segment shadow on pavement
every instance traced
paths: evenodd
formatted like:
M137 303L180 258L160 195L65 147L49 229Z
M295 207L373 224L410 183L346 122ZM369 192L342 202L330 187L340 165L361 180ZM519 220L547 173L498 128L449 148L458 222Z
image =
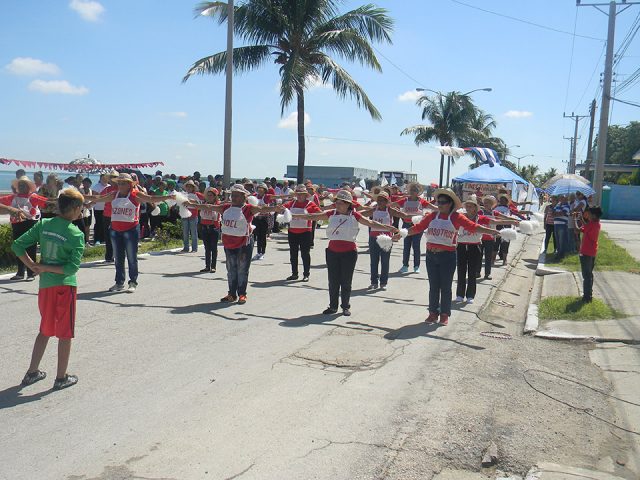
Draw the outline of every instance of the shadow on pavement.
M22 385L17 385L0 391L0 410L14 407L23 404L40 400L43 397L53 392L52 389L30 395L22 395L21 392L23 388Z

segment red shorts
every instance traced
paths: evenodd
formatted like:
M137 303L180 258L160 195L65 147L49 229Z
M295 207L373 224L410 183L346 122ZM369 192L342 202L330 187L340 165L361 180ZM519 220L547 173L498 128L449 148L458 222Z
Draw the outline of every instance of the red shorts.
M40 333L45 336L50 337L57 337L63 339L69 339L74 338L74 333L76 310L77 288L72 286L56 286L52 287L40 289L38 295L38 303L41 316Z

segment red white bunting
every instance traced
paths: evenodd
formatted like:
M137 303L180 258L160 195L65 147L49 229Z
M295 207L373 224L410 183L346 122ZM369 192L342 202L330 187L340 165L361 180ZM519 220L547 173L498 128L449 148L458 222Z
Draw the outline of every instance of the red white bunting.
M41 162L17 160L13 159L0 158L0 164L7 165L13 164L23 168L38 168L76 172L92 172L113 169L117 170L124 168L132 169L149 168L154 168L158 166L164 166L164 162L130 163L113 164L83 163L61 163Z

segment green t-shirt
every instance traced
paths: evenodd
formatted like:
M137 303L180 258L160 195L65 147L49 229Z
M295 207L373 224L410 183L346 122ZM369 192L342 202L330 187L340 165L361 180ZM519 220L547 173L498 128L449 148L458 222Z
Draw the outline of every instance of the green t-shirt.
M72 223L61 217L43 219L12 243L12 251L18 256L24 255L27 248L37 243L40 243L41 260L42 264L63 266L64 274L60 274L45 272L40 274L40 289L45 288L64 285L71 286L77 286L76 274L82 261L84 249L84 234Z
M159 215L162 216L168 216L169 211L169 207L167 203L163 201L155 204L159 207L160 211ZM169 192L164 190L156 189L157 190L153 191L154 195L157 196L165 196L169 194Z

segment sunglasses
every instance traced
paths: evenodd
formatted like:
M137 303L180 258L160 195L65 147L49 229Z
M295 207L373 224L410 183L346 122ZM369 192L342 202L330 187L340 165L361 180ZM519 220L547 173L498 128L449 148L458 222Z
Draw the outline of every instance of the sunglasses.
M451 203L452 203L451 200L446 199L448 200L439 199L437 202L438 205L447 205Z

